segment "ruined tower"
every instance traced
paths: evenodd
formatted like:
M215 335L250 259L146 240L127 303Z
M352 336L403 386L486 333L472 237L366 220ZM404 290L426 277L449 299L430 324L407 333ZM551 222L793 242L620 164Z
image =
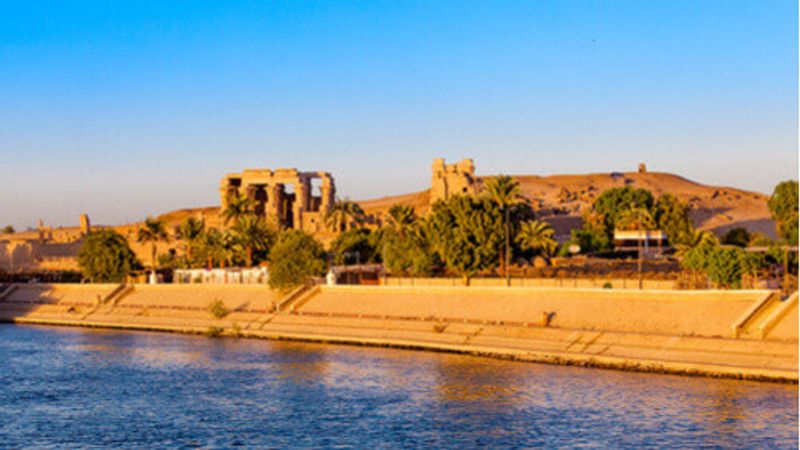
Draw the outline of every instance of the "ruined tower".
M475 194L478 190L478 184L474 174L474 164L472 159L465 159L453 164L446 164L444 158L435 158L432 167L432 177L430 195L430 203L432 204L439 200L446 200L455 195L468 195Z

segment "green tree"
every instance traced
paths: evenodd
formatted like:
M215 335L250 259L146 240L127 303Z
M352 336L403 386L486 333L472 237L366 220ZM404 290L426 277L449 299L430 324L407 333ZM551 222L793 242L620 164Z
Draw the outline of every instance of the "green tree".
M646 209L641 207L631 206L630 208L622 211L616 221L616 228L626 230L652 230L656 228L656 223L649 211Z
M155 274L157 263L156 257L157 255L157 246L159 242L169 242L169 237L166 228L165 222L155 218L147 217L142 228L139 228L137 235L137 241L141 243L150 243L151 247L151 273Z
M722 237L721 242L726 245L733 245L739 247L747 247L751 239L751 235L748 230L742 227L734 227L726 232Z
M500 175L487 180L485 186L485 192L491 202L499 207L503 217L504 233L504 245L503 250L500 254L504 273L506 278L506 284L510 286L510 279L509 268L511 256L511 241L512 237L510 212L512 208L525 200L520 191L518 182L509 176L504 175Z
M246 195L230 195L226 206L221 213L221 217L225 225L227 225L231 222L237 223L239 219L247 215L253 214L255 205L255 201L250 198Z
M183 242L183 249L187 265L192 266L194 259L194 249L197 245L198 240L204 232L205 225L204 222L193 217L189 217L182 222L176 229L176 236Z
M371 263L376 262L379 258L378 240L374 237L379 232L373 232L368 229L351 229L339 234L335 240L331 243L330 252L333 258L333 263L337 265L343 265L351 262L366 263Z
M780 183L776 186L768 202L768 206L775 221L779 236L784 239L791 245L798 246L798 182L795 180L789 180Z
M624 212L634 208L641 208L649 211L653 208L654 202L653 195L648 191L640 188L636 189L627 186L608 189L601 194L593 203L592 210L603 217L603 224L606 235L611 238L614 230L617 226L616 222Z
M337 200L332 206L330 210L325 213L324 222L327 227L335 231L341 232L346 231L348 222L354 222L359 225L363 223L365 219L365 213L359 204L346 198L343 200Z
M425 227L415 225L406 228L403 235L398 230L390 229L385 232L381 253L387 271L392 274L397 274L419 276L428 276L432 274L438 265L438 261L432 249L425 233Z
M742 250L734 248L716 248L710 253L706 271L710 279L716 283L719 287L737 289L741 287L742 273L742 257L740 256Z
M494 203L485 198L476 198L457 195L446 202L437 202L427 220L426 230L433 248L444 262L448 269L464 277L466 285L480 271L496 269L498 262L499 248L503 242L504 233L503 218Z
M245 254L245 263L246 267L252 267L254 260L254 252L266 252L273 239L274 233L262 218L252 215L244 215L238 219L232 230L240 245L244 248Z
M324 250L321 245L310 234L297 230L286 230L279 235L277 241L270 250L269 257L271 263L269 267L269 284L271 288L284 291L305 283L310 277L321 276L325 273L327 266Z
M134 253L130 248L126 239L118 233L112 230L98 230L89 234L82 243L77 255L77 260L83 276L91 282L122 282L128 274L137 269L139 264Z
M5 225L7 226L3 227L1 232L4 234L14 234L15 232L15 228L11 225Z
M516 241L520 244L523 249L531 250L540 254L546 257L550 257L554 254L557 247L557 243L554 238L554 230L547 222L539 221L529 221L523 223L520 231L516 237Z
M672 245L677 245L685 242L690 239L693 228L689 215L689 208L675 196L670 194L663 194L658 198L653 207L653 214L656 224L657 229L664 231Z

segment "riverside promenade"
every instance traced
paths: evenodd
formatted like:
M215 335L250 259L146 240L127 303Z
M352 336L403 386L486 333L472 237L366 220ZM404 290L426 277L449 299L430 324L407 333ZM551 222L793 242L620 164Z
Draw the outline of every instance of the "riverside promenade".
M798 294L782 299L776 290L726 291L623 290L582 288L411 286L307 286L281 296L262 285L193 285L33 284L0 287L0 320L7 322L162 331L255 338L280 339L444 351L546 363L577 365L639 371L791 382L798 382Z

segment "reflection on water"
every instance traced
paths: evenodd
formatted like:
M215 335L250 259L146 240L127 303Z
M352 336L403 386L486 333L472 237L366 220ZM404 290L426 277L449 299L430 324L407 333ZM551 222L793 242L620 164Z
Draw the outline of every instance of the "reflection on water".
M461 448L488 447L713 447L797 448L797 386L633 373L519 363L455 355L368 348L250 340L215 339L169 334L47 328L1 325L0 338L0 446L88 447L235 446L390 448L405 447Z

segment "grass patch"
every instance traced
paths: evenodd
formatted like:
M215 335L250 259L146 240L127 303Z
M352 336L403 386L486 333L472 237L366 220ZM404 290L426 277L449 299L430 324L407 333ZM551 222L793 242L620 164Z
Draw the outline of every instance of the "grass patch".
M224 331L224 329L220 327L209 327L204 334L205 334L206 337L213 338L219 337Z

